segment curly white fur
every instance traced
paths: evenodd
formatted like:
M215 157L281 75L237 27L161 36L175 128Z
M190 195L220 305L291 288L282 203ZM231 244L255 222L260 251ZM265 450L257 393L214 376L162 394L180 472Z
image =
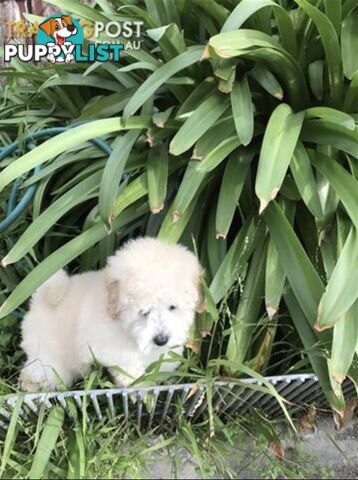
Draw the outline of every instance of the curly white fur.
M195 256L183 246L169 244L154 238L141 238L127 243L109 259L106 268L101 271L68 276L65 271L60 271L39 288L33 296L29 311L23 320L22 329L22 347L27 355L27 361L21 373L21 382L24 389L32 391L58 389L62 381L68 388L74 381L89 371L94 357L102 365L109 368L118 386L126 386L143 373L147 366L170 351L182 353L196 310L200 308L200 280L201 268ZM161 366L168 371L174 370L177 365L171 361ZM156 345L166 341L164 345Z

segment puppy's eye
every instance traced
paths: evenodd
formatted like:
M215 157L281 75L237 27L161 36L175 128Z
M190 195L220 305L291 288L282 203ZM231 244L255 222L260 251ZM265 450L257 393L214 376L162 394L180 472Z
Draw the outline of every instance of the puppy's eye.
M177 309L177 306L173 305L170 305L169 308L170 311L173 311Z
M145 318L149 315L150 311L151 310L141 310L139 313L141 316Z
M59 29L59 25L57 24L56 23L55 29L58 30Z

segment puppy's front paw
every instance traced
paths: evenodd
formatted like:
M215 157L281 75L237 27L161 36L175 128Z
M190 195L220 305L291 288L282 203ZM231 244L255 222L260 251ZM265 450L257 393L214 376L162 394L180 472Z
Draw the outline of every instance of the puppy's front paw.
M115 382L116 387L123 388L121 387L125 388L129 387L134 380L127 376L119 374L113 376L114 384Z
M22 370L20 374L20 385L21 389L32 393L39 392L45 392L57 390L59 389L55 376L53 372L52 368L43 366L39 362L35 362L25 366Z
M143 369L133 369L119 372L115 367L114 367L110 369L110 371L112 376L115 384L118 387L128 388L134 381L142 375L143 375L144 371Z

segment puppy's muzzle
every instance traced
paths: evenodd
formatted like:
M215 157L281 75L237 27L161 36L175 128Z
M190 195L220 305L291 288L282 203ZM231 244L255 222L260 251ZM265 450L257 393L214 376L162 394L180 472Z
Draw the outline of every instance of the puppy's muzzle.
M167 335L163 334L157 334L153 339L154 344L158 346L163 346L167 344L169 339L169 338Z

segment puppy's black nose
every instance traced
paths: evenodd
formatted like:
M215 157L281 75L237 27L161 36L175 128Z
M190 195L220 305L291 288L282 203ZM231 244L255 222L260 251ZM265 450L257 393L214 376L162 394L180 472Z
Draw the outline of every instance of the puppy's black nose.
M163 346L168 343L169 337L163 334L159 334L153 338L153 342L158 346Z
M73 25L68 25L67 28L70 32L73 32L74 31L76 27Z

